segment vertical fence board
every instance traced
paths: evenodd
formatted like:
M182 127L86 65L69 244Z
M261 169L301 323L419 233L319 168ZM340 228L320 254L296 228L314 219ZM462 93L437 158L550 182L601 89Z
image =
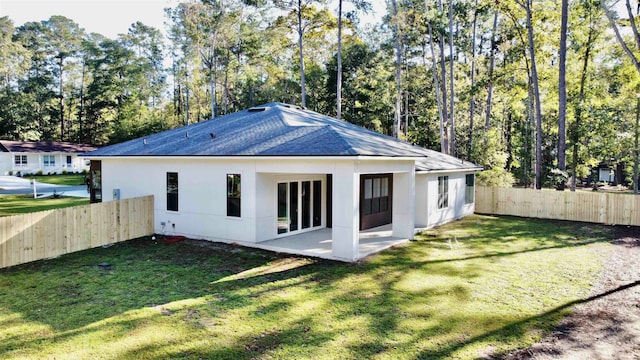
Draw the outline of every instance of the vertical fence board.
M27 262L54 257L64 254L153 234L153 196L147 196L138 198L44 211L5 217L0 217L0 268L16 265Z
M476 212L483 214L508 215L539 218L565 220L620 225L640 226L640 196L635 196L628 194L619 194L596 192L578 192L524 189L514 188L491 188L478 186L476 190Z
M0 268L7 266L7 246L8 242L6 241L7 237L7 231L6 233L7 225L7 218L3 216L0 220Z

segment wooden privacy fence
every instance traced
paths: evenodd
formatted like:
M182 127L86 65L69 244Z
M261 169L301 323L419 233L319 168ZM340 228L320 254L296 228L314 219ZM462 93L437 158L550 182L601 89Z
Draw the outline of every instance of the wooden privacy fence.
M617 225L629 225L640 226L640 197L627 194L620 194L596 192L578 192L513 188L476 187L476 194L475 209L476 213L503 215L577 221Z
M11 266L37 260L55 257L61 255L153 234L153 196L135 198L31 213L6 217L0 217L0 268Z

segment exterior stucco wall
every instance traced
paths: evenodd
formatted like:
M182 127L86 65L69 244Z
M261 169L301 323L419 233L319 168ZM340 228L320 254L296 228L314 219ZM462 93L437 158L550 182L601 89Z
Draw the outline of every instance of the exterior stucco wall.
M113 201L113 189L119 189L121 198L129 198L151 194L155 195L155 231L159 233L176 234L203 239L255 243L277 238L277 183L285 181L322 180L322 225L316 228L326 227L326 174L333 174L332 230L334 242L333 256L350 261L358 257L360 174L394 173L393 228L394 236L412 238L414 226L414 162L410 160L298 159L232 159L198 158L112 158L102 160L102 184L104 201ZM241 218L235 218L226 216L226 174L241 174ZM178 172L178 193L179 211L166 211L166 172Z
M428 228L440 225L450 221L455 220L474 213L475 207L475 203L465 204L465 191L466 185L465 176L471 172L462 172L458 173L428 174L416 174L416 216L415 220L417 228ZM442 209L438 209L438 176L449 176L449 182L448 189L449 191L449 207Z
M121 199L154 194L154 231L158 233L186 235L190 237L214 240L221 239L230 241L251 242L255 241L256 219L256 187L255 164L251 161L183 159L111 159L102 161L102 175L103 201L113 201L113 189L119 189ZM227 174L241 174L241 217L227 217ZM166 179L167 172L178 172L178 211L167 211Z

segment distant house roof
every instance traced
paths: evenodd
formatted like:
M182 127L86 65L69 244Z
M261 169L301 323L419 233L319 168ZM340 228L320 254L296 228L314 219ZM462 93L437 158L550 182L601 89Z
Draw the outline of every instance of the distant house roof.
M44 141L38 142L18 141L0 140L0 152L24 152L28 153L47 152L74 153L82 153L98 149L97 148L89 145L78 144L67 142L58 142Z
M409 157L416 158L417 170L437 170L476 169L477 165L443 154L407 143L328 116L294 106L280 103L269 103L206 121L185 126L102 148L84 155L91 157L152 156L360 156Z

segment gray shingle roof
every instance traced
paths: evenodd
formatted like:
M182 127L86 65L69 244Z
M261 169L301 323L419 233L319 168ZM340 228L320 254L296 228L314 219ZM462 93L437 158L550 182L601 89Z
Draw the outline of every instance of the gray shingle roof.
M42 141L38 142L28 141L18 141L0 140L0 152L25 152L27 153L44 152L80 153L95 150L96 147L88 145L65 142L60 142Z
M113 145L85 154L89 157L133 156L362 156L415 157L417 170L474 169L477 165L434 151L425 149L363 128L358 126L294 106L278 103L270 103L264 105L201 122Z

